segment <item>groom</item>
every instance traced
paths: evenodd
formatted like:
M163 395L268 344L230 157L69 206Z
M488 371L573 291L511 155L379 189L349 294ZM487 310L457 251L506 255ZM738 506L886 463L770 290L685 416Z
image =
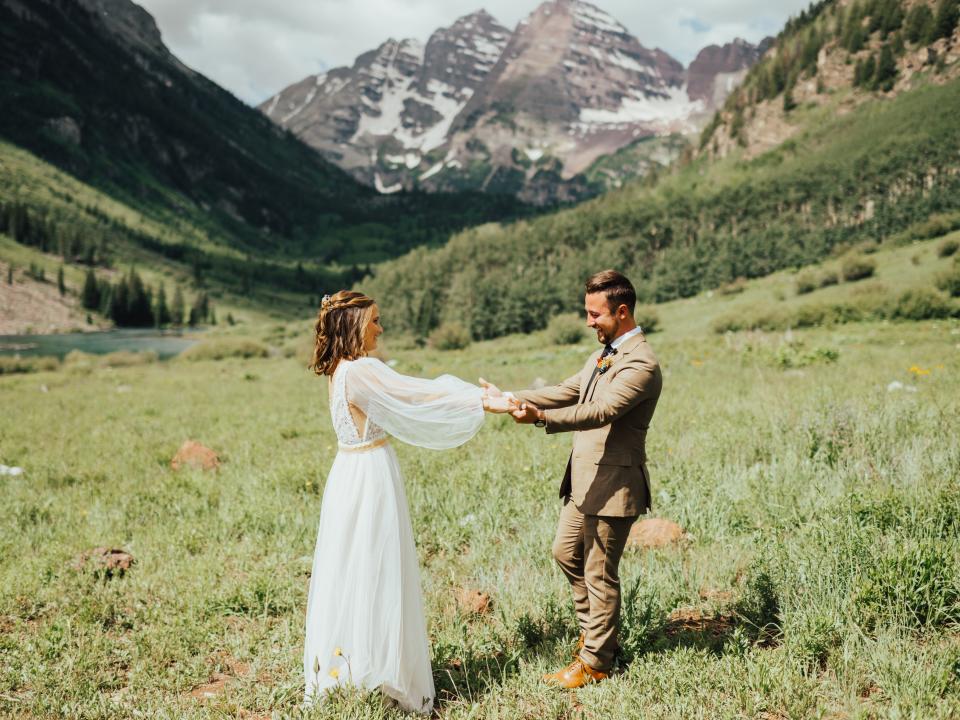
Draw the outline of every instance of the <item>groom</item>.
M546 433L573 432L573 448L559 492L564 501L552 553L571 584L581 632L573 662L561 671L544 676L544 681L572 689L607 678L619 646L617 637L621 599L618 567L633 521L650 507L649 477L646 465L645 438L661 391L662 377L658 361L633 317L636 300L635 288L625 276L611 269L594 274L586 283L585 306L588 326L595 330L604 348L592 354L580 372L554 387L513 393L520 405L513 413L516 422L545 428ZM488 394L499 394L497 387L483 383Z

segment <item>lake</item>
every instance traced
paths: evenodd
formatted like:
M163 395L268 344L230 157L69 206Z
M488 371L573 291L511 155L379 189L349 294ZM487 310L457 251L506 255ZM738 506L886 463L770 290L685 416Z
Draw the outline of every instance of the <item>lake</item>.
M100 332L39 335L0 335L0 356L54 356L62 358L73 349L92 354L104 354L116 351L144 352L154 350L162 360L173 357L197 342L200 331L160 331L153 329L120 329Z

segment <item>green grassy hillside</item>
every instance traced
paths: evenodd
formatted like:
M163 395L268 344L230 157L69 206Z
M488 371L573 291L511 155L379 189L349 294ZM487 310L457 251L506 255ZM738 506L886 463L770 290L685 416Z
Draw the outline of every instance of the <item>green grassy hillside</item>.
M358 183L287 132L280 131L267 118L178 61L168 52L150 15L131 2L37 0L28 7L14 0L0 0L0 165L4 181L0 202L25 204L35 217L61 212L55 221L73 222L74 217L62 217L62 203L46 204L36 190L36 168L25 168L23 149L128 208L125 212L166 228L158 242L155 233L138 234L136 226L116 229L132 244L184 266L206 265L246 295L250 276L277 289L314 292L348 284L363 274L358 266L396 256L416 246L443 243L450 233L480 222L528 214L514 198L471 194L436 196L406 193L385 197ZM298 261L317 269L298 278L270 269L272 263L291 265ZM42 192L63 199L63 191L54 186Z
M549 553L559 507L556 492L571 440L491 417L477 438L454 452L430 452L396 444L405 477L421 565L440 718L632 719L865 717L949 719L960 715L960 541L960 445L954 420L960 412L960 322L861 322L795 331L714 333L711 322L731 308L778 304L794 309L823 295L851 301L863 282L883 282L892 293L924 287L950 264L936 240L874 253L877 278L795 295L795 278L784 273L747 283L738 294L701 294L658 307L664 329L649 338L664 368L664 392L648 439L655 515L683 525L685 540L660 550L629 551L622 562L625 667L611 680L572 694L541 685L540 674L564 665L577 636L569 589ZM0 377L0 403L14 411L0 415L0 463L25 468L21 476L1 476L0 545L0 716L30 719L150 716L163 718L300 717L303 616L324 481L337 445L327 415L326 384L305 369L311 317L298 322L222 329L209 343L238 356L131 365L128 356L97 362L77 357L54 372ZM547 332L505 337L452 352L406 348L393 331L399 310L383 297L387 355L400 371L429 377L449 371L470 381L481 375L512 389L562 379L579 368L596 341L556 347ZM400 720L375 696L346 692L304 717ZM171 471L168 461L186 438L214 447L225 461L217 473ZM98 546L123 548L136 559L127 574L109 579L74 564L80 553ZM462 588L490 593L493 611L476 617L460 609L455 594ZM245 360L238 354L270 344L280 352ZM566 289L577 300L579 282Z

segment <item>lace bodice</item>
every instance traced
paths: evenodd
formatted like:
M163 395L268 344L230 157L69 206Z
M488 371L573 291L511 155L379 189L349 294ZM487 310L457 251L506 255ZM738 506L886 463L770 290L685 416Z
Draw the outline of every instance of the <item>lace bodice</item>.
M340 362L333 375L331 386L330 410L333 424L339 443L348 446L359 445L378 440L386 437L386 432L367 417L363 436L359 431L350 410L347 396L346 385L349 365L353 362L345 360Z

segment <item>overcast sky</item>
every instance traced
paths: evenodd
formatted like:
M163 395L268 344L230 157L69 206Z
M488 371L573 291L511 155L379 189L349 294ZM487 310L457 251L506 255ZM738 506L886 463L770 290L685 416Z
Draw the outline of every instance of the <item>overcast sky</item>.
M181 60L254 105L288 85L314 73L342 65L351 65L356 56L379 45L387 39L415 38L425 42L435 29L452 24L457 18L483 8L509 29L538 6L541 0L279 0L135 0L155 16L166 44ZM778 32L788 18L810 4L806 0L596 0L592 3L610 13L647 47L661 47L686 66L704 45L725 43L739 36L753 43Z

